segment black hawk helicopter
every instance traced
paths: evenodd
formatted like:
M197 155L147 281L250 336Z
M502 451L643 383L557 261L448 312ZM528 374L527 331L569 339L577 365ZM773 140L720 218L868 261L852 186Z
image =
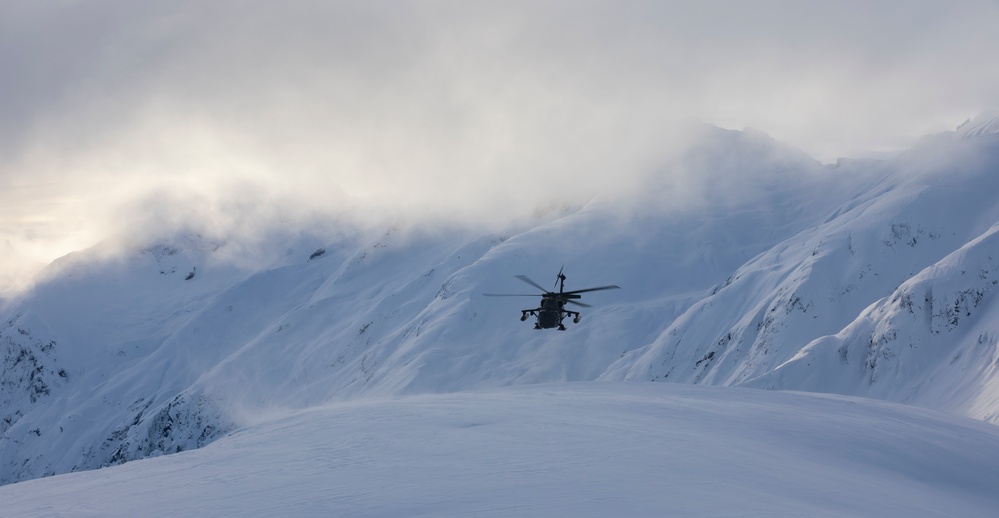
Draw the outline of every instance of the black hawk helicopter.
M556 282L557 292L547 290L523 274L514 276L522 281L542 291L541 305L537 308L522 310L521 321L525 321L529 315L536 317L535 329L544 329L557 328L564 331L566 327L562 322L565 317L572 316L574 323L579 323L581 316L580 312L565 309L566 304L572 304L583 307L592 307L577 300L581 298L580 293L621 288L616 285L611 285L565 292L564 285L566 277L563 273L564 268L559 271ZM536 296L538 295L514 294L483 294L487 296Z

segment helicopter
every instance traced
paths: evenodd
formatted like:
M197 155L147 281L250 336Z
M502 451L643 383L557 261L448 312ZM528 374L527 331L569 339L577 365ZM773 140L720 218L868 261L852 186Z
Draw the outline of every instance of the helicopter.
M537 283L524 275L517 275L516 278L542 291L541 305L537 308L522 310L520 321L525 321L529 315L536 317L535 329L547 329L556 328L563 331L567 329L562 321L568 316L573 317L573 323L579 323L581 316L580 312L565 309L566 304L572 304L583 307L592 307L577 300L581 298L581 293L621 288L616 285L611 285L565 292L564 285L566 278L563 272L564 267L559 271L554 289L558 287L558 292L548 291ZM538 296L536 295L514 294L482 294L486 296Z

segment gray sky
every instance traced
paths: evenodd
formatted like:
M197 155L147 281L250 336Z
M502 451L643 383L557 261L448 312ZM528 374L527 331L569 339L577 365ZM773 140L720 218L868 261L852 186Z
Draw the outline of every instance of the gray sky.
M482 220L504 212L528 210L557 192L566 196L615 187L651 169L684 143L676 123L691 117L731 129L757 128L826 162L841 156L878 156L907 147L924 134L950 130L982 110L999 108L999 1L766 0L669 2L523 1L382 1L118 0L60 1L4 0L0 8L0 233L23 253L45 261L92 243L123 226L154 228L187 218L246 233L279 221L303 221L315 212L390 208Z

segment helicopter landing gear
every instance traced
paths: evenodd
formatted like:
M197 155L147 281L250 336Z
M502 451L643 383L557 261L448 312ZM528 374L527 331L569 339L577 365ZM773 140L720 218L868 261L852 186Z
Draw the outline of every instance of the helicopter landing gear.
M566 329L566 328L563 324L559 324L558 326L558 330L563 331L567 330Z

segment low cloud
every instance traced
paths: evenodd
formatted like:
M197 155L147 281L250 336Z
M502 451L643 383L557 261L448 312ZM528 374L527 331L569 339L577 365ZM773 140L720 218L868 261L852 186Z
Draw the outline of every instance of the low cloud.
M756 127L821 159L889 153L908 146L922 134L950 129L981 109L999 106L999 74L990 51L999 47L999 8L992 2L913 2L902 9L890 2L839 2L828 5L787 1L630 3L604 2L223 2L105 0L93 2L5 2L0 9L0 67L11 72L0 84L0 229L19 250L45 261L116 232L155 232L193 219L224 232L252 235L276 221L307 222L318 214L375 222L404 217L495 224L556 202L576 203L597 193L624 198L697 137L684 121L692 117L730 128Z

